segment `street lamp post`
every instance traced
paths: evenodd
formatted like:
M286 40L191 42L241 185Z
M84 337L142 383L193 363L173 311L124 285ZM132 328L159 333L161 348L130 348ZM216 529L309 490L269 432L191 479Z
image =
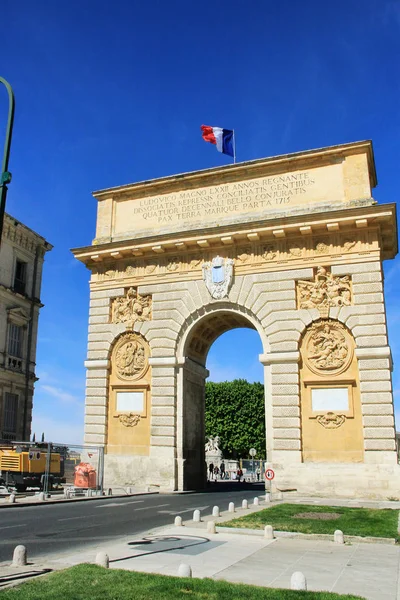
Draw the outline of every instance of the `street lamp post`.
M7 184L9 184L11 180L11 174L8 170L8 165L10 150L14 117L14 113L15 103L13 91L9 83L4 78L0 77L0 81L7 89L9 101L9 106L8 117L5 141L2 165L0 179L0 245L2 236L7 190Z

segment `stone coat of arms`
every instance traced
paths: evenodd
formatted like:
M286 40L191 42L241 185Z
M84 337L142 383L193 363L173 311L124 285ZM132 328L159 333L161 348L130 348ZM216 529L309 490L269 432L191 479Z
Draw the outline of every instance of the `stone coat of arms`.
M221 299L227 296L233 277L233 266L234 262L233 259L225 258L225 259L217 255L211 262L205 262L202 267L203 271L203 278L206 286L213 299Z

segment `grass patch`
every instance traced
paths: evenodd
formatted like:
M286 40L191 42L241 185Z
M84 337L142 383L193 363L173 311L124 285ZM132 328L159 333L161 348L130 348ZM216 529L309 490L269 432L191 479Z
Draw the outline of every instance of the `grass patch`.
M244 600L314 600L356 600L360 597L350 595L342 595L326 592L303 592L235 584L207 579L190 579L148 574L121 570L108 570L96 565L83 564L66 570L53 573L45 577L28 582L17 587L0 592L0 600L181 600Z
M336 529L342 530L345 535L365 536L389 538L398 538L398 521L399 511L391 509L373 509L322 506L293 504L280 504L252 514L223 523L223 526L254 529L263 529L265 525L272 525L277 531L286 531L310 534L333 534Z

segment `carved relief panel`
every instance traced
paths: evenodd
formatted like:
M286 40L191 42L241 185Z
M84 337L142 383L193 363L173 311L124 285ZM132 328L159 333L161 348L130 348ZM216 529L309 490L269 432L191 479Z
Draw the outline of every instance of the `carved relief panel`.
M316 270L314 281L305 281L299 280L297 283L297 300L298 308L303 309L317 308L324 317L328 315L330 307L347 306L352 305L352 301L351 280L349 276L335 276L323 266L318 266Z
M149 364L149 358L150 352L148 343L142 335L132 332L126 332L117 339L111 355L111 360L108 407L107 453L131 454L133 451L137 454L145 455L149 453L150 437L150 387L151 376Z
M300 346L301 358L300 380L301 384L300 393L303 461L320 462L363 462L363 438L358 366L354 351L355 343L350 333L341 322L331 319L321 319L308 327Z
M152 300L150 295L140 296L135 288L132 287L127 290L125 296L118 297L111 300L111 311L110 322L115 324L120 323L127 323L127 325L132 325L137 321L146 321L151 319L151 304Z

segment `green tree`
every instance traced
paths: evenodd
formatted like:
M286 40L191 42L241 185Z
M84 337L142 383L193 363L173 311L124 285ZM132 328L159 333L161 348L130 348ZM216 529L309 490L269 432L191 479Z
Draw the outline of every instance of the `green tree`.
M205 390L205 428L206 436L214 436L218 435L221 439L221 448L226 458L247 458L249 449L253 447L257 450L257 458L265 458L265 443L266 437L265 428L264 387L260 382L250 383L243 379L239 379L231 382L207 382Z

